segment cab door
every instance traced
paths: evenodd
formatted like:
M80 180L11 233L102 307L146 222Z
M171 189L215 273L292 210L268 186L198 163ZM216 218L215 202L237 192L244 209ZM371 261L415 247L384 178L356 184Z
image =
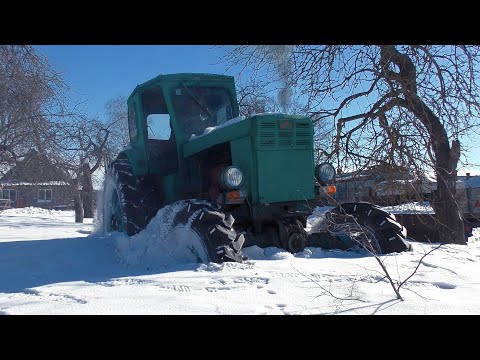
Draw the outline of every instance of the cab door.
M148 153L145 134L145 126L142 120L143 118L143 113L139 96L135 96L127 101L128 111L128 126L130 142L130 146L125 151L128 157L135 176L145 176L148 172Z

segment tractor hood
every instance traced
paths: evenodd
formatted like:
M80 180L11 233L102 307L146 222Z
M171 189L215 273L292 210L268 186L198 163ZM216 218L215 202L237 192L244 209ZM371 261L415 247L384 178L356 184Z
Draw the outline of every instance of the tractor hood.
M289 119L295 121L299 120L304 121L311 121L308 117L295 115L288 115L280 113L261 113L248 118L242 116L232 119L221 125L211 128L207 128L203 134L199 136L192 136L190 140L183 145L183 153L185 157L191 156L215 145L227 142L253 134L255 132L260 132L255 128L264 121L279 121L282 119ZM310 146L313 139L307 139ZM307 137L314 135L309 133Z
M208 129L200 136L193 137L183 145L183 155L187 158L220 144L229 143L231 154L232 165L237 166L242 170L245 176L244 188L251 197L252 204L261 204L310 200L315 197L314 192L313 127L310 117L273 113L266 113L253 116L245 119L239 118L233 119L217 127Z
M249 135L251 131L251 124L252 118L246 118L242 116L230 120L223 124L212 128L207 128L203 134L199 136L192 136L189 142L185 143L183 146L183 152L185 157L188 157L220 143L229 142L238 138L244 137Z

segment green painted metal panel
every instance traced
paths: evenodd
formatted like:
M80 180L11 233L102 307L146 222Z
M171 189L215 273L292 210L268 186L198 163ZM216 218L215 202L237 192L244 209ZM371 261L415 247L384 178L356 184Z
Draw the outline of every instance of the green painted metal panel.
M132 166L133 174L136 176L142 176L146 174L148 170L146 159L143 152L143 148L139 148L133 145L128 145L119 155L125 154L128 158L129 162Z
M187 84L194 83L200 83L205 84L213 82L234 85L234 77L225 75L212 74L204 73L179 73L177 74L163 74L156 77L148 81L138 85L136 87L132 92L128 100L133 97L137 94L156 85L162 85L170 83L178 83L183 82ZM210 86L209 84L206 86Z
M268 116L258 117L258 121L256 121L255 130L256 137L255 146L257 150L264 151L291 150L304 150L313 149L313 127L310 118L276 114L275 116Z
M183 151L184 156L187 157L218 144L228 142L249 135L251 131L250 119L246 119L215 130L205 135L195 138L184 144Z
M163 183L162 183L164 198L167 203L176 201L179 199L177 194L179 193L178 190L178 175L174 174L163 177Z
M242 138L236 139L231 142L232 165L238 166L243 171L245 178L242 188L246 190L249 197L253 203L257 203L258 199L256 164L251 136L247 136Z
M141 106L139 96L135 96L128 99L127 103L129 107L134 107L135 111L135 120L137 131L137 135L134 142L132 142L122 151L128 158L133 170L134 175L138 176L142 176L148 174L148 168L147 155L144 136L142 136L143 132L143 125L139 123L139 116L144 116L140 114L141 112Z
M314 183L313 152L310 150L279 150L275 152L269 151L260 151L257 153L258 171L258 190L260 203L270 203L288 201L302 201L314 199Z
M306 117L281 114L263 114L244 120L246 125L249 121L251 131L251 135L231 141L232 162L244 171L247 181L245 185L250 197L252 204L261 204L279 202L312 200L315 196L314 191L313 127L310 118Z
M255 148L257 156L258 203L268 203L288 201L303 201L315 198L314 189L313 129L312 121L307 117L276 114L258 117L255 123Z

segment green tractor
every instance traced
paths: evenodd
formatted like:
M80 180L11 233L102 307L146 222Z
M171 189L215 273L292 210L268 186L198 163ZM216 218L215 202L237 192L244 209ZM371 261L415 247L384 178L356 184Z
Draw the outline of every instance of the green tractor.
M349 203L333 208L325 214L325 224L318 232L307 231L307 217L311 215L321 193L333 193L335 187L326 185L334 179L335 169L330 163L314 164L313 124L309 117L276 113L259 114L248 118L240 117L233 76L182 73L178 74L160 75L136 87L127 101L130 144L109 164L104 183L103 196L103 226L106 233L123 232L131 236L143 230L160 209L168 205L176 208L170 231L173 241L180 238L193 259L203 262L241 261L245 259L242 252L243 247L255 245L260 247L277 246L294 253L301 251L307 246L347 249L359 245L377 253L401 252L409 249L405 229L396 221L394 216L369 203Z

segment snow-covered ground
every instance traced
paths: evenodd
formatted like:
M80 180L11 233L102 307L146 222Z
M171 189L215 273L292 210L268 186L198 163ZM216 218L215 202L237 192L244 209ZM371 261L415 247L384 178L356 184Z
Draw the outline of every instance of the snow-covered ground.
M399 205L383 207L382 209L388 212L395 214L409 213L422 214L434 214L434 210L428 201L422 203L416 202L407 203Z
M375 259L364 252L359 252L308 248L301 253L293 255L280 249L251 247L244 250L249 259L243 263L199 264L176 260L167 253L163 241L168 220L162 221L167 213L161 211L145 231L132 238L117 235L106 237L95 233L92 221L75 225L73 212L48 211L34 208L8 210L0 212L0 314L480 314L480 232L477 228L467 246L451 245L441 247L423 259L416 274L405 283L400 291L405 300L398 300ZM395 281L403 281L413 272L423 254L436 245L413 243L413 252L381 256Z

